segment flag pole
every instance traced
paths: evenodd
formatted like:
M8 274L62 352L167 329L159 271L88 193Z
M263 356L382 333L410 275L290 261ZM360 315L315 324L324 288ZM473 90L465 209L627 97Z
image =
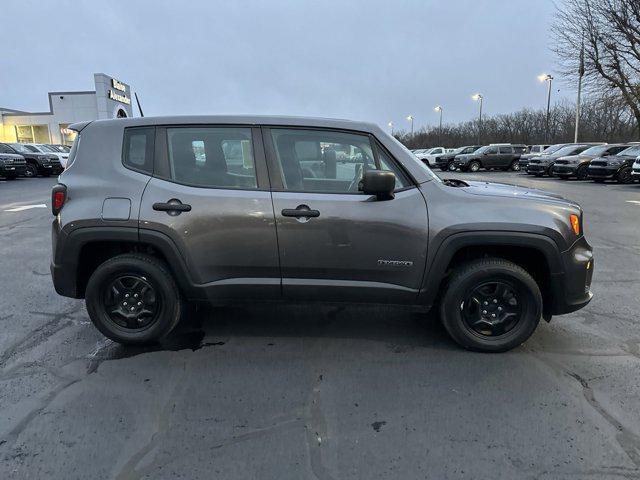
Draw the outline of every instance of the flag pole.
M575 126L574 143L578 143L579 126L581 106L581 94L582 78L584 74L584 40L583 40L580 53L579 79L577 95Z

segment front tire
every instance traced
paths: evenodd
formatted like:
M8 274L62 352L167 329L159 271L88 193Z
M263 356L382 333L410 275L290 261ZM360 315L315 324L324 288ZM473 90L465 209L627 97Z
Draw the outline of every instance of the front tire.
M463 264L454 271L445 289L440 306L441 319L445 328L454 341L464 348L485 352L505 352L523 343L531 336L538 324L542 314L542 296L536 281L521 267L509 261L496 258L486 258Z
M30 178L37 177L38 173L38 168L36 167L38 166L33 163L28 163L26 167L25 176L25 177Z
M101 333L115 342L127 345L138 345L156 342L170 333L179 321L183 310L181 296L177 286L165 263L153 257L140 254L123 254L110 259L101 264L92 274L86 288L86 306L91 320Z
M587 165L582 165L581 167L580 165L576 171L576 176L577 180L582 181L587 179L588 174Z
M616 178L617 182L621 184L629 184L634 182L634 181L631 168L625 168L619 172Z
M473 172L477 172L479 171L481 166L480 162L476 161L472 161L469 165L469 171Z

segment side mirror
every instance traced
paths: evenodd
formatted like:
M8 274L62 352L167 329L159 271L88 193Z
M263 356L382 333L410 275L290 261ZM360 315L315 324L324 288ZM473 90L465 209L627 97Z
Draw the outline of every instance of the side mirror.
M390 171L378 170L366 170L363 176L362 190L365 194L372 195L376 195L378 200L389 200L394 198L394 194L396 178L394 173Z

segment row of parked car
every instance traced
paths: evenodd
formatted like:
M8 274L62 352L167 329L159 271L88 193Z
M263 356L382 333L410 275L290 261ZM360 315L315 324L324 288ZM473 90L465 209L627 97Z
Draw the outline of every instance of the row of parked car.
M502 170L524 171L528 174L538 176L553 176L563 179L576 178L580 180L592 179L597 182L603 182L607 180L614 180L620 183L631 183L640 179L640 142L612 144L593 142L591 143L568 143L549 145L495 144L483 146L475 145L460 147L449 152L431 156L415 155L431 167L437 167L444 171L467 171L476 172L483 168L489 170L495 169Z
M69 146L52 144L18 143L0 143L0 175L6 179L14 179L20 176L33 177L40 175L44 176L57 175L63 171L66 165L70 150Z

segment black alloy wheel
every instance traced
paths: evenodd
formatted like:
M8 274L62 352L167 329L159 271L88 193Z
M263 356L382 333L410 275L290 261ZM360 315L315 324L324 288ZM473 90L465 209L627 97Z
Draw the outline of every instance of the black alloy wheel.
M576 176L577 180L586 180L588 175L587 165L582 165L577 168L576 172Z
M146 328L157 320L161 299L157 294L153 286L143 276L132 274L115 277L106 285L103 298L103 307L109 320L120 327L134 331Z
M634 180L632 174L631 168L624 168L618 173L617 178L618 183L625 184L629 184L634 182Z
M518 291L514 286L504 281L490 281L479 285L472 289L467 295L461 306L462 316L466 326L477 334L489 337L493 337L505 334L513 329L521 318L522 310L522 305L518 297Z

